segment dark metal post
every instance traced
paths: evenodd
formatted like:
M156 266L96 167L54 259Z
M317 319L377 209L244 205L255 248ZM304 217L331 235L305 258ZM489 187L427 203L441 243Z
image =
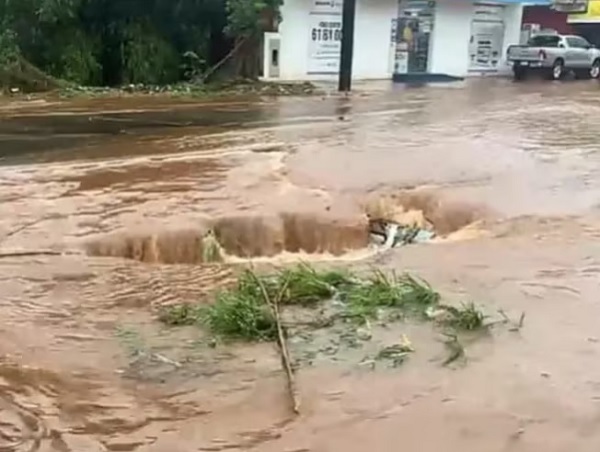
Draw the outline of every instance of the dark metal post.
M353 57L354 35L356 8L356 0L344 0L343 4L342 25L341 54L338 91L343 92L351 91Z

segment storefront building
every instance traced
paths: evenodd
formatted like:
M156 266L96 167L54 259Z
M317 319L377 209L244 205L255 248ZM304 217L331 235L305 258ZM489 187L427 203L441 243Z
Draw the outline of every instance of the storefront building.
M583 36L591 43L600 48L600 0L588 0L586 10L578 14L569 14L567 18L567 22L574 33Z
M406 29L407 25L415 30L418 36L426 35L421 45L405 39L405 32L400 32L396 50L397 54L394 76L395 80L439 80L462 78L469 75L478 75L503 72L507 69L504 60L505 48L519 41L522 7L520 3L491 2L481 3L468 0L443 0L436 2L405 0L399 4L399 29ZM410 63L419 59L419 64Z
M265 37L264 74L267 79L298 80L337 80L340 62L343 0L285 0L281 10L282 21L279 25L278 33L267 33ZM397 13L397 0L357 0L355 27L353 70L355 79L381 79L390 78L393 70L392 34Z
M504 57L508 46L520 42L523 0L476 1L472 0L357 0L354 47L353 76L356 80L375 79L416 80L454 79L485 74L509 73ZM340 59L343 0L285 0L282 9L282 20L277 33L266 33L264 48L264 75L266 79L285 80L335 80L338 75ZM544 3L550 0L533 0Z
M575 33L574 29L568 22L568 13L557 10L548 5L524 6L523 17L523 36L521 42L525 43L530 36L536 33L554 31L560 34L571 34Z
M574 34L582 36L590 42L600 48L600 0L552 0L551 4L547 5L525 6L523 14L522 42L526 42L526 37L536 33L545 32L555 32L561 34Z

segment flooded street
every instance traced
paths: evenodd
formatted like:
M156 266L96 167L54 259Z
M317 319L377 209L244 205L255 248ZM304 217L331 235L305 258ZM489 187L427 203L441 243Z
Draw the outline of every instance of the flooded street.
M335 96L223 101L206 104L160 98L21 102L0 100L0 421L0 451L259 451L264 452L395 451L597 451L600 445L600 351L598 282L600 277L600 142L598 86L595 82L523 83L488 79L456 84L409 89L378 84L360 86L350 99ZM440 341L422 328L409 330L419 352L400 369L372 373L341 363L301 367L297 376L304 407L298 419L290 415L277 351L271 344L207 346L202 332L195 328L167 328L156 320L159 308L176 303L194 303L234 279L234 264L251 261L271 265L302 259L363 271L373 267L419 274L450 300L477 302L493 313L500 309L512 317L527 313L520 333L500 332L470 345L467 365L453 370L439 365ZM443 238L432 242L375 253L369 249L367 206L381 201L389 208L421 211ZM213 231L228 257L223 265L204 265L203 241L207 231Z

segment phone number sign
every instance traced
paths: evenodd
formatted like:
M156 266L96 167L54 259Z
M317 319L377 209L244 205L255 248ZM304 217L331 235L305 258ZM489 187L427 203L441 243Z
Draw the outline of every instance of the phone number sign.
M342 18L342 3L337 1L325 2L321 0L315 0L313 7L309 15L309 39L308 74L337 74L339 69L341 54ZM327 8L324 8L324 3L327 3Z

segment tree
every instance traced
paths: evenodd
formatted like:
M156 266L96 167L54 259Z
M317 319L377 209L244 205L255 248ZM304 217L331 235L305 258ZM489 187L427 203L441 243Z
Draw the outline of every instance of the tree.
M234 75L256 78L260 71L260 52L263 32L277 28L281 0L0 0L0 67L16 55L51 76L84 85L118 85L132 83L165 84L191 78L223 58L237 45L234 61Z
M237 51L234 57L234 71L235 75L246 78L256 79L260 75L262 63L261 54L264 32L276 30L281 19L280 10L283 0L227 0L228 24L225 31L235 39Z

